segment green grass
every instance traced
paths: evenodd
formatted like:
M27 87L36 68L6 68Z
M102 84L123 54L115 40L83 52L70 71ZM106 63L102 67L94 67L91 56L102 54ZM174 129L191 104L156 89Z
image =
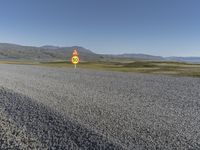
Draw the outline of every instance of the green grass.
M177 62L151 61L144 61L124 62L104 62L100 61L98 62L82 62L77 65L78 69L79 68L96 69L101 70L115 71L124 72L146 73L157 74L164 74L180 76L187 76L200 77L200 64L194 64ZM41 63L40 65L52 67L68 67L73 68L74 66L69 62L63 61L65 62L51 62Z
M101 70L113 71L126 72L142 73L159 74L163 74L181 76L185 76L200 77L200 64L194 64L177 62L157 61L120 61L109 61L107 62L103 61L100 61L96 62L82 62L77 65L77 68L83 68ZM36 62L26 61L28 62L22 61L0 61L0 65L1 63L14 64L30 64L42 66L51 67L61 67L74 68L74 64L73 66L70 61L65 61L45 62Z

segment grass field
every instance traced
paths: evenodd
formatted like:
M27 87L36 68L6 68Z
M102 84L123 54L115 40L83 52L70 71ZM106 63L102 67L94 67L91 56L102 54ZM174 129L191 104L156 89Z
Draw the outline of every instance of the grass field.
M174 75L187 76L200 77L200 64L193 64L178 62L168 62L160 61L162 62L154 61L145 61L125 62L119 62L115 61L117 62L83 62L77 65L77 68L81 68L96 69L112 71L128 72L143 73L162 74ZM39 64L43 66L56 67L69 67L73 68L74 66L69 62L46 62L45 63L41 63Z
M185 76L200 77L200 64L194 64L179 62L156 61L120 61L122 62L115 60L117 61L104 62L106 61L92 62L82 62L77 65L77 68L98 69L96 70L100 70L115 71L124 72L145 73L158 74L163 74L181 76ZM0 64L20 64L25 65L23 64L32 65L37 65L49 67L65 67L71 68L75 67L68 61L63 61L47 62L43 62L23 61L0 61Z

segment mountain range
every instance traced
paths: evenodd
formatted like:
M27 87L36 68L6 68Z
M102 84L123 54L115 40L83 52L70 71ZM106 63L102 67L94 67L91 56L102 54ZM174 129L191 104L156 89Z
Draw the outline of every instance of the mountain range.
M52 60L69 60L71 56L73 49L77 48L79 52L82 60L88 60L88 61L92 60L96 60L100 59L100 56L87 49L78 46L66 47L48 46L48 45L40 47L29 46L25 46L13 44L5 43L0 43L0 59L11 59L30 60L37 60L41 61Z
M0 59L3 60L25 60L44 61L65 60L70 60L72 53L73 49L78 49L79 54L82 61L96 61L107 60L118 59L139 60L143 60L164 61L178 61L183 62L200 63L200 57L168 57L156 56L144 54L124 54L114 55L108 54L110 55L104 54L97 54L90 50L79 46L65 47L47 45L39 47L29 46L24 46L15 44L5 43L0 43Z

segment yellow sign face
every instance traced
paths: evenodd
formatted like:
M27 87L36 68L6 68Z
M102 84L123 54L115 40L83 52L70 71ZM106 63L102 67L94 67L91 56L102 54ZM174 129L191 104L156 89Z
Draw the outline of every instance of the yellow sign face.
M71 61L73 64L78 64L80 60L78 56L72 56Z

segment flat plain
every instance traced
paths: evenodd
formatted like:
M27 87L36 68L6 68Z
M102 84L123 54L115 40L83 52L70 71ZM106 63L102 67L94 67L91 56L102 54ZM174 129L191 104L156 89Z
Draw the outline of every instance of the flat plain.
M115 59L117 60L103 61L86 62L82 62L77 66L80 68L90 69L101 70L109 71L126 72L138 73L155 74L163 74L175 76L185 76L196 77L200 77L200 64L196 63L177 62L173 61L153 61L137 60L137 61L121 59ZM64 67L73 68L73 67L69 61L55 61L53 62L47 62L31 63L33 64L51 67Z
M25 65L1 64L0 67L0 108L5 124L13 124L10 128L0 131L0 135L7 135L5 139L0 144L8 147L11 145L21 149L24 147L39 149L139 149L200 149L200 79L198 78L135 73L127 73L98 70L49 67L34 65ZM21 141L24 141L24 145L18 146ZM16 134L11 131L19 131L20 134ZM13 140L9 140L11 136Z

